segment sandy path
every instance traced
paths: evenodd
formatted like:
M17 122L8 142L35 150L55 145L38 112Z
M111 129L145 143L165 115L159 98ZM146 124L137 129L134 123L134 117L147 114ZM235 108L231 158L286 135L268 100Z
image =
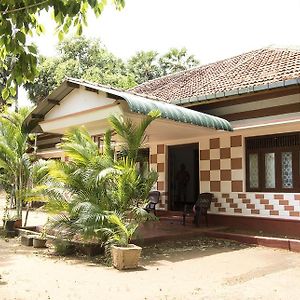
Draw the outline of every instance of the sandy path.
M71 259L61 259L57 257L49 257L40 252L36 252L32 249L21 246L15 241L6 242L1 238L0 243L0 273L2 277L0 281L0 300L13 299L27 300L45 299L185 299L299 299L300 291L299 281L300 277L300 254L267 248L246 248L237 250L224 248L218 251L212 249L186 251L165 256L151 258L147 257L143 259L143 267L136 271L119 272L115 269L86 261Z

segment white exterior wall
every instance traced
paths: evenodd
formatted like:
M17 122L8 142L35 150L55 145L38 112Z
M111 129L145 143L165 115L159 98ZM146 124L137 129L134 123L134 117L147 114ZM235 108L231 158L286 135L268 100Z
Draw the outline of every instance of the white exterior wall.
M79 113L84 111L109 105L115 102L115 100L106 98L105 93L98 92L100 94L90 91L88 91L82 88L77 88L79 89L75 89L62 100L59 105L54 107L50 112L45 115L45 120L49 120L59 118L70 114L74 114Z

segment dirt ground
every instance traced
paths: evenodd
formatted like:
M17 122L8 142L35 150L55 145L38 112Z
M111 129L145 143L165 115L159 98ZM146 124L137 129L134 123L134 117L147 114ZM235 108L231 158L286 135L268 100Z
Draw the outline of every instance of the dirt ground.
M300 288L299 284L300 272L300 254L268 248L258 247L250 247L231 242L204 238L190 241L162 243L144 248L140 268L134 271L125 271L121 272L88 258L63 258L54 255L51 249L37 251L20 245L18 239L5 241L2 237L0 243L0 300L16 299L20 300L51 299L63 300L72 299L164 299L287 299L299 299Z
M144 299L161 299L165 300L176 299L284 299L294 300L299 299L300 289L299 281L300 277L300 254L276 249L257 247L252 247L233 242L203 238L186 241L166 242L155 245L143 247L141 267L133 271L119 271L102 263L104 258L70 257L60 257L54 254L53 248L38 251L32 248L21 246L18 238L7 240L0 237L0 300L42 300L47 299L64 300L95 299L106 300L123 299L127 300ZM30 212L29 225L43 224L47 219L47 215L42 212Z

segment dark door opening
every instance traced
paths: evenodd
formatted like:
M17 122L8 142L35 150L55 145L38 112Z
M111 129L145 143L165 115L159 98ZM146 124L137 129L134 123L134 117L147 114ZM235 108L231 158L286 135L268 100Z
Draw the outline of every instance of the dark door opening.
M168 148L168 186L169 202L169 210L183 210L185 204L192 205L196 201L199 194L199 144L184 144L186 145L170 146Z

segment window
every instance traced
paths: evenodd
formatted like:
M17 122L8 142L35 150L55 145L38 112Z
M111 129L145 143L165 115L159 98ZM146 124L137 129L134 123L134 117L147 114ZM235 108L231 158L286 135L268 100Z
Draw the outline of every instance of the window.
M300 132L287 134L272 135L257 137L246 138L246 165L247 191L276 192L300 192L300 166L299 162L300 152Z

